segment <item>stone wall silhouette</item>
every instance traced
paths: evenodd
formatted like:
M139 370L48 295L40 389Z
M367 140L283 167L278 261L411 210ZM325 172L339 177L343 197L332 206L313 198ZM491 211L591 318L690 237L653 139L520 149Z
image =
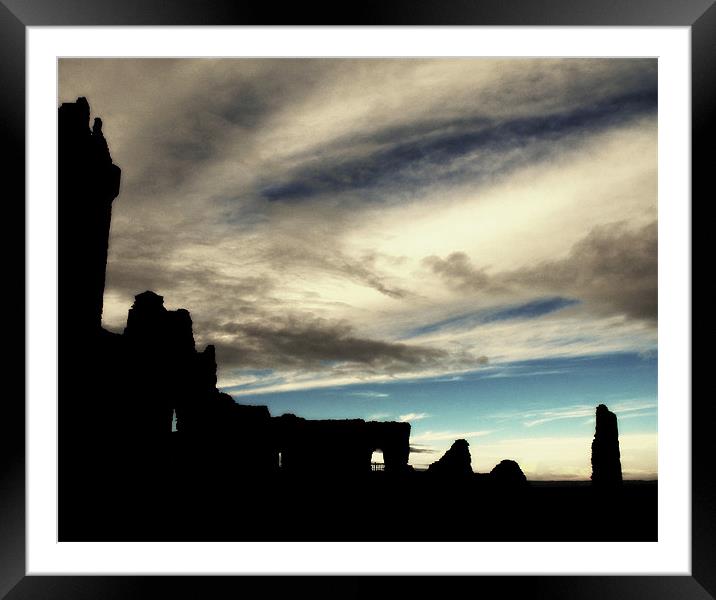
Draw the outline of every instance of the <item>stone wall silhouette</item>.
M273 419L277 448L281 453L283 470L288 473L309 475L316 474L348 475L352 476L370 473L372 452L382 449L386 473L404 473L408 468L410 424L399 422L367 422L361 419L331 420L306 420L290 413Z

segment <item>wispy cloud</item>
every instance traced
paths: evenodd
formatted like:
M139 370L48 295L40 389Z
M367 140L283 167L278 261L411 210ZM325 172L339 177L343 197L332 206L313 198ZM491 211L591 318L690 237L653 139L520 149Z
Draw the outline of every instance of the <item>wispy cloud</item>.
M516 378L519 377L532 377L554 375L561 375L569 371L565 369L550 369L546 370L542 369L530 370L524 370L518 371L512 370L510 366L506 366L502 369L498 369L496 372L489 373L482 376L483 378L488 379Z
M524 426L531 427L558 420L580 418L587 417L594 417L595 407L590 405L579 405L548 410L544 410L528 415L535 418L524 421ZM656 402L640 402L632 404L620 403L612 405L610 409L617 414L619 419L627 418L652 412L657 408Z
M423 412L421 413L411 413L399 415L398 420L401 422L408 422L421 420L426 418L430 416L429 414Z
M391 415L388 413L375 413L370 415L369 414L368 420L379 421L388 419Z
M411 441L416 443L423 442L430 442L463 439L468 439L486 436L494 432L494 430L479 430L477 431L428 431L415 435L411 435Z
M386 398L390 397L390 394L381 392L367 391L349 391L345 393L350 396L358 397L363 398Z
M558 420L578 418L588 416L594 414L594 406L584 406L582 407L571 407L566 409L550 410L541 412L541 416L535 419L524 421L524 426L531 427Z

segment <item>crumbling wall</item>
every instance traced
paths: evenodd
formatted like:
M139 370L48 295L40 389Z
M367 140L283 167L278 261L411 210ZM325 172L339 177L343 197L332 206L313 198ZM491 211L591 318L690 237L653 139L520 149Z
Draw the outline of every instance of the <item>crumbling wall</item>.
M396 473L408 467L410 423L384 422L366 422L361 419L333 420L307 420L291 414L286 414L273 419L277 448L281 453L283 471L290 474L344 476L371 473L371 457L374 450L380 449L383 453L386 472Z
M441 458L429 465L428 472L432 474L454 477L469 476L473 474L471 463L471 455L469 449L469 443L464 439L457 439Z
M376 448L382 451L386 472L393 473L404 471L408 464L410 448L410 437L411 427L409 423L403 422L378 422L372 421L366 423L366 430L371 454Z

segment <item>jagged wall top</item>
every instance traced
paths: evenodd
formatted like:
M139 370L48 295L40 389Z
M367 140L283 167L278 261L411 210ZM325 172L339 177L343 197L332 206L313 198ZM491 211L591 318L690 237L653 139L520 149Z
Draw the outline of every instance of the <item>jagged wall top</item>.
M63 103L59 109L59 139L62 146L60 154L60 160L70 159L71 163L65 165L71 169L73 163L84 171L87 178L95 184L101 183L101 189L95 188L95 192L107 199L112 200L119 194L121 171L117 166L113 164L107 143L102 131L102 121L98 118L94 119L93 128L89 128L90 112L90 107L85 97L79 97L75 103Z

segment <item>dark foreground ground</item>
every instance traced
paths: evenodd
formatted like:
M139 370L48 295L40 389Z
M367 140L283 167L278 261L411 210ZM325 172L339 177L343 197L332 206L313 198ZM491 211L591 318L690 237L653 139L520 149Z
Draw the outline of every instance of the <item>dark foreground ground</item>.
M620 489L597 491L587 482L535 482L523 488L499 489L477 476L464 481L440 480L426 473L417 472L400 477L389 477L382 473L374 473L350 482L324 478L302 479L277 476L267 479L245 478L229 486L197 481L190 486L177 481L149 482L131 492L120 489L92 490L91 484L84 493L60 496L60 541L657 541L657 482L625 482Z

